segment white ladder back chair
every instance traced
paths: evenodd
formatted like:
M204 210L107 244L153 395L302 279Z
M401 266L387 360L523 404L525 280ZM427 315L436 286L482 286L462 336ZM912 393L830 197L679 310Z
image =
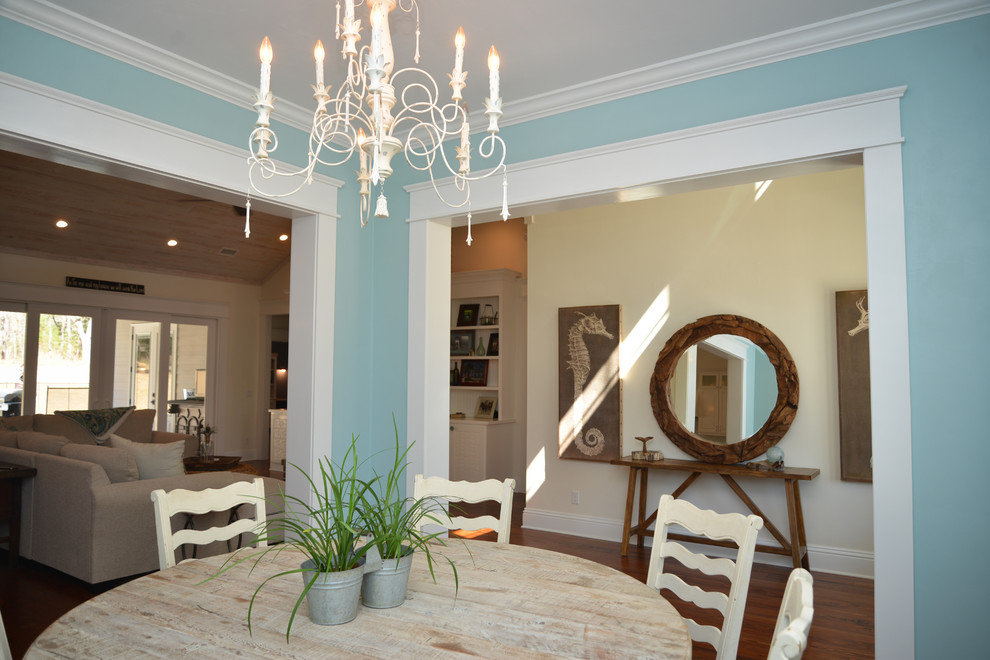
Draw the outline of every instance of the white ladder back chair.
M759 516L734 513L720 514L710 510L699 509L689 502L663 494L659 505L647 581L649 585L657 589L668 589L683 601L688 601L702 608L717 610L723 617L721 629L711 625L702 625L690 618L684 618L692 640L710 644L715 648L717 660L734 660L736 656L758 532L763 526L763 520ZM724 557L713 558L690 550L680 543L668 539L668 528L676 524L694 534L701 535L713 540L732 541L738 548L735 561ZM728 594L716 591L708 592L695 585L690 585L676 575L662 570L665 557L675 559L688 568L700 571L707 575L723 576L731 582Z
M814 612L813 603L813 576L804 568L796 568L791 573L787 583L772 640L768 660L797 660L801 658L807 646L807 642Z
M421 474L416 474L414 482L414 499L433 498L450 502L478 503L484 501L495 501L500 503L500 512L498 517L487 515L471 518L463 516L450 516L448 512L438 506L432 506L427 502L429 516L419 522L419 530L425 525L436 524L445 527L449 530L458 530L474 531L484 529L492 529L497 531L497 543L509 543L511 523L512 501L516 481L510 478L503 481L492 479L479 482L453 481L440 477L425 477Z
M164 570L175 565L175 550L185 544L205 545L217 541L226 541L245 533L257 534L254 547L267 547L262 527L266 519L266 505L263 479L257 478L251 481L239 481L222 488L197 491L178 489L167 492L162 489L155 489L151 494L155 509L160 569ZM184 529L173 532L171 518L179 513L199 515L217 511L233 511L242 505L254 506L254 517L241 517L224 527L212 527L206 530Z
M9 641L6 634L2 616L0 616L0 660L12 660L12 653L9 645Z

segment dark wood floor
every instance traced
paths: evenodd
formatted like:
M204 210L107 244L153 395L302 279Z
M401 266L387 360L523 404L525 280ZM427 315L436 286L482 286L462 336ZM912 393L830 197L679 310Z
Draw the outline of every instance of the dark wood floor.
M75 606L120 583L91 586L34 562L22 560L15 568L7 565L5 552L0 551L0 608L14 658L21 658L31 643L50 623ZM874 659L873 581L813 572L815 614L805 660ZM557 551L593 560L645 581L649 558L649 548L641 549L631 546L627 557L621 557L618 543L531 530L521 528L523 501L518 495L513 514L512 543ZM789 569L756 563L753 569L738 656L740 660L765 659ZM693 658L701 660L715 657L711 647L695 644ZM494 534L479 537L493 540Z

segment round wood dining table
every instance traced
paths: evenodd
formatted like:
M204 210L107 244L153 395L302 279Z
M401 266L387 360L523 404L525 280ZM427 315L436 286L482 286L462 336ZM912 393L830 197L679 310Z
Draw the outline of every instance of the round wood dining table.
M255 600L250 634L247 625L248 604L256 587L269 575L298 567L304 557L292 548L270 554L252 570L253 560L239 565L208 581L229 556L192 560L120 585L76 607L48 627L32 644L25 658L319 658L342 657L395 658L440 658L473 656L487 658L536 658L545 657L690 659L691 643L684 622L671 605L646 584L611 568L580 558L536 548L488 542L449 539L444 547L434 547L436 582L431 578L424 552L416 552L405 602L399 607L379 610L361 606L356 619L344 625L322 626L311 623L305 603L300 606L287 642L286 631L291 609L303 586L299 574L276 578L267 584ZM451 567L442 557L450 558L457 567L457 588Z

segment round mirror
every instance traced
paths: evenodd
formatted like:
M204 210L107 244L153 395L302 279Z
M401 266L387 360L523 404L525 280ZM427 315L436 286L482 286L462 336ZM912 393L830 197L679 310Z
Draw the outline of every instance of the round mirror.
M796 413L799 395L799 386L796 367L791 356L779 338L756 321L735 315L716 315L703 318L686 326L673 335L660 353L651 379L650 392L654 414L663 432L681 449L700 460L715 463L734 463L752 459L776 444L788 429Z

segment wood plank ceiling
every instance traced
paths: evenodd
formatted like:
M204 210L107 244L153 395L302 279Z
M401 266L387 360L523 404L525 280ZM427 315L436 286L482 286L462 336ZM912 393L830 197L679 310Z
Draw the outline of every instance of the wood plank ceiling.
M0 259L5 252L60 260L227 281L259 284L290 259L291 219L251 210L251 238L245 238L243 208L6 151L0 152ZM70 224L61 230L54 223L61 218ZM169 238L179 241L175 248L167 245ZM290 235L290 240L279 241L281 234Z

